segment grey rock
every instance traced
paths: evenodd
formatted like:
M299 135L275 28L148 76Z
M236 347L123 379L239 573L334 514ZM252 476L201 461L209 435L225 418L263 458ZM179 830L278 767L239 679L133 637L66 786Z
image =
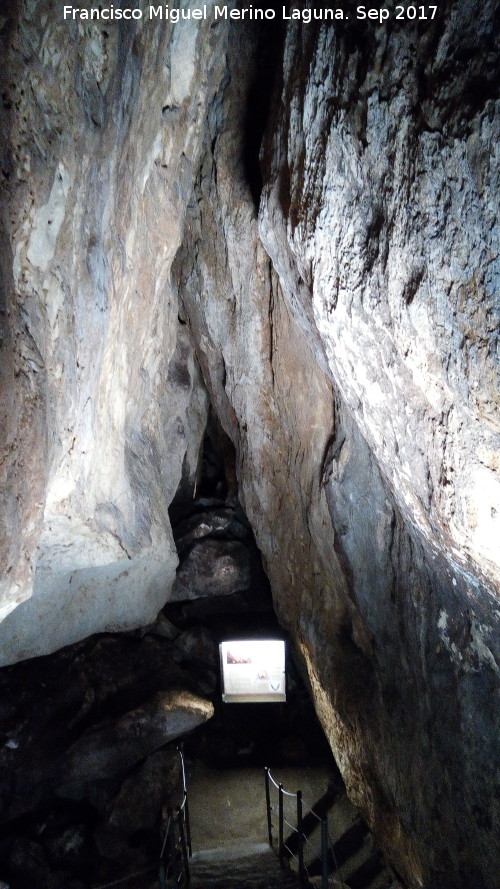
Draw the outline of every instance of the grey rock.
M361 808L411 889L427 884L497 886L500 869L498 771L499 620L498 207L497 0L445 0L436 20L372 26L350 19L335 26L289 22L281 45L269 39L277 74L261 161L261 186L248 176L258 169L260 145L251 146L247 104L262 67L267 29L195 21L185 30L136 24L103 32L92 24L73 41L60 17L60 5L48 0L40 21L22 1L0 34L5 92L2 108L2 253L1 472L2 656L4 664L48 651L97 631L150 624L169 595L177 562L167 509L176 493L193 495L207 410L206 385L220 422L234 444L240 495L265 560L279 617L295 640L309 675L317 709L353 800ZM218 584L227 593L249 576L243 559L202 558L207 538L194 543L176 582L175 597L208 596ZM30 753L27 731L8 736ZM48 760L25 756L34 771ZM11 763L17 750L3 747L2 754ZM6 799L16 772L7 771Z
M113 803L109 819L109 824L129 834L138 829L155 828L155 820L167 800L171 801L173 807L182 802L181 766L178 751L166 750L151 754L139 768L125 780L119 794Z
M237 520L233 509L222 508L213 510L209 512L197 513L181 522L174 530L174 537L178 551L181 557L184 551L197 540L207 537L247 540L249 536L248 528L243 525Z
M2 164L8 176L2 195L2 287L8 301L1 315L6 362L2 361L2 490L6 493L0 517L2 554L0 663L10 663L54 650L96 632L129 629L151 623L168 597L177 565L167 508L180 486L193 492L207 413L207 397L187 328L178 319L177 300L170 283L170 267L182 236L184 208L188 201L206 106L223 73L223 54L215 43L209 56L196 54L196 37L181 62L174 39L171 48L162 22L142 41L142 23L120 36L120 26L105 33L94 22L78 42L67 37L72 25L62 20L61 6L51 1L35 29L29 4L18 3L16 17L2 31L4 117L12 109L9 123L2 124ZM192 78L178 74L186 89L181 114L161 115L179 70L192 71ZM150 236L148 220L162 216L167 221ZM209 37L210 21L200 24L200 42Z
M180 630L161 612L160 612L155 622L145 629L149 632L149 633L171 641L175 640L179 636Z
M60 785L68 746L105 721L109 723L122 718L124 713L135 710L156 693L185 688L191 694L204 696L213 692L216 681L214 672L198 659L190 659L187 647L181 658L164 639L146 635L142 639L120 635L92 639L42 659L11 666L0 672L0 684L4 706L0 726L0 756L1 792L0 821L10 820L36 808L46 795L56 790L58 796L68 800L85 799L102 813L117 793L128 765L107 771L85 780Z
M340 27L288 27L262 159L263 183L258 209L240 164L246 63L252 42L235 35L228 57L229 80L218 105L209 111L207 141L175 271L216 411L235 444L241 496L264 558L278 615L297 642L309 674L318 713L341 768L350 795L369 820L389 856L412 889L434 879L459 889L468 882L463 853L490 889L496 889L500 850L489 829L500 815L493 788L499 766L498 711L486 702L499 688L498 441L498 361L494 342L498 325L498 169L493 148L499 121L498 106L488 91L500 68L496 49L485 59L481 47L494 33L495 4L472 1L442 9L436 53L427 27L367 31L351 20ZM423 69L426 88L424 124L418 99ZM478 92L471 84L477 75L486 90ZM465 40L472 68L460 54Z
M250 585L251 578L249 550L239 541L228 541L205 539L194 544L178 570L171 596L172 601L188 600L209 596L226 596L247 589Z

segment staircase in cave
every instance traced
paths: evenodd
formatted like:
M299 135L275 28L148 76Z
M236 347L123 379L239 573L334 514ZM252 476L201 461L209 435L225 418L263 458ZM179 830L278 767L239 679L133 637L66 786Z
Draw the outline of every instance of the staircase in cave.
M301 889L320 889L324 886L321 875L320 838L318 830L318 814L329 819L328 889L404 889L388 866L365 822L343 792L329 790L314 804L315 815L306 815L302 823L305 841L304 858L306 872L301 882L297 870L297 833L293 830L284 840L283 868L280 864L276 851L267 844L251 843L201 850L194 853L190 861L190 889Z
M266 844L255 844L243 846L220 848L195 852L190 862L191 877L189 889L302 889L319 889L322 877L312 875L304 882L300 881L297 873L288 867L281 867L276 853ZM329 889L401 889L401 885L384 866L379 852L369 852L367 846L367 830L362 831L356 823L336 850L339 855L339 870L336 875L330 873L328 883Z

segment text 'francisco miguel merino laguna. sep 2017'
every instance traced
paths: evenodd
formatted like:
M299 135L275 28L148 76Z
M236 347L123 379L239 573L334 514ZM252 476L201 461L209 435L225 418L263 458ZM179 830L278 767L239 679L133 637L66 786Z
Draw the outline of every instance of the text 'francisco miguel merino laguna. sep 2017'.
M279 13L272 8L250 6L242 8L233 8L227 5L204 5L188 9L171 8L167 5L151 5L146 9L110 6L85 8L66 4L63 8L63 16L64 20L101 21L138 20L160 20L169 21L174 24L182 20L241 20L270 21L279 17ZM382 24L390 18L401 21L424 20L433 20L437 13L438 5L398 5L391 9L360 5L355 8L354 12L335 7L312 9L289 9L284 5L281 10L281 20L300 20L306 24L314 20L329 21L342 21L351 18L376 24Z

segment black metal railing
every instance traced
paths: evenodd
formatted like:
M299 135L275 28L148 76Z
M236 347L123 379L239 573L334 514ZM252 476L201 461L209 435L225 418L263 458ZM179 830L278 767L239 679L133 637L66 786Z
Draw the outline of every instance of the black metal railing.
M300 881L307 886L310 876L306 861L306 849L310 844L311 825L316 824L320 831L321 889L329 889L329 874L332 861L341 886L346 886L340 875L336 859L334 846L330 841L327 817L317 813L312 806L305 806L301 790L293 792L285 790L282 783L275 781L268 767L265 767L265 786L268 834L269 845L276 850L282 867L294 860ZM273 821L273 815L278 812L277 837L275 837L276 826ZM272 792L275 799L277 790L277 805L272 803ZM286 826L291 832L285 837Z
M192 854L188 798L183 751L181 745L176 748L180 756L182 787L182 803L175 808L171 807L167 808L167 823L160 853L159 885L161 889L179 889L190 885L190 875L189 860Z

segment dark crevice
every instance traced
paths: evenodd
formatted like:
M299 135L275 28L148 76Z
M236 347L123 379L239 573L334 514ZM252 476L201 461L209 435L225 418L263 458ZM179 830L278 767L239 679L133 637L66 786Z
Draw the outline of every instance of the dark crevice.
M255 55L254 76L249 88L243 130L242 157L245 176L249 186L254 206L258 211L263 185L263 179L260 161L260 152L263 138L268 122L277 74L281 69L281 59L285 30L282 18L282 5L270 4L267 8L276 8L276 16L274 20L250 24L255 45Z

